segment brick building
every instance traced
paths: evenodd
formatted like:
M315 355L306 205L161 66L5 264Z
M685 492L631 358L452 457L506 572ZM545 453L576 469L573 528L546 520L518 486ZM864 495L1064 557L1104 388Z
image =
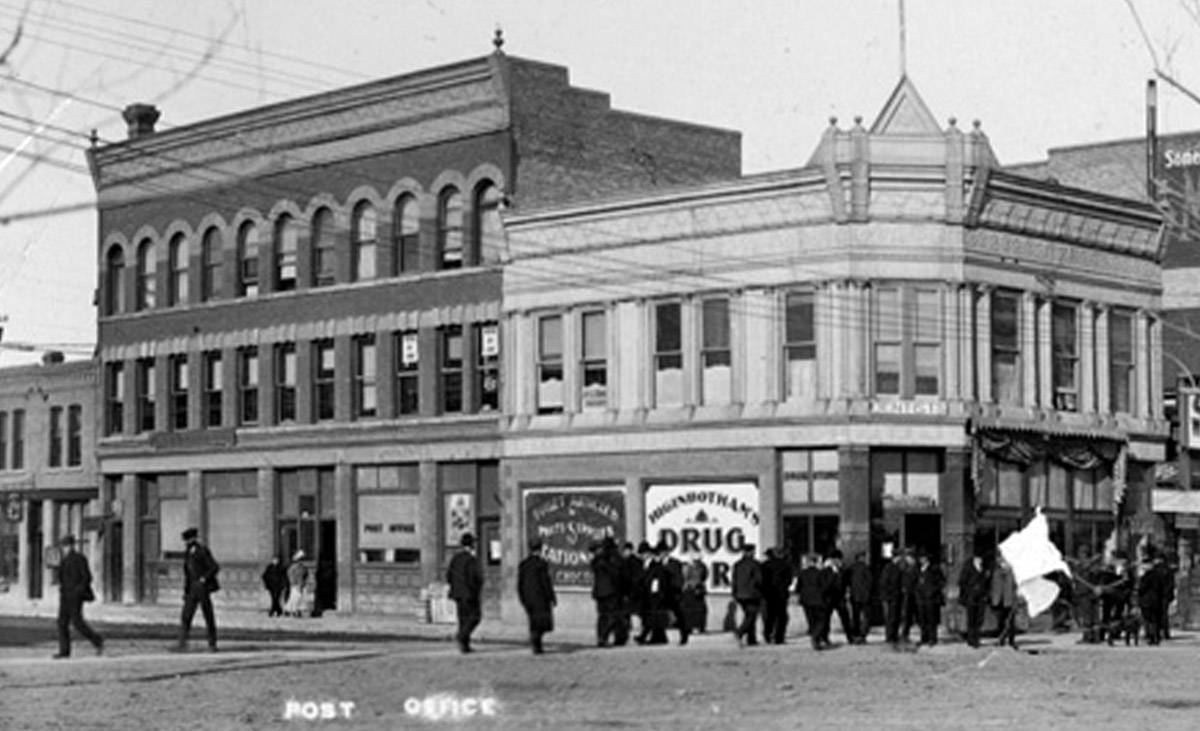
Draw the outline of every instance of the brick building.
M1013 174L999 166L982 131L939 126L908 78L901 81L872 126L829 127L805 168L504 215L511 256L503 281L505 464L501 492L505 533L547 539L566 615L588 617L586 543L605 534L667 543L709 563L712 614L728 602L729 567L742 545L783 546L793 555L839 547L848 555L865 550L876 567L887 546L924 548L957 568L973 550L989 551L1041 505L1063 550L1100 549L1118 527L1126 540L1147 512L1155 465L1163 459L1169 435L1161 401L1161 218L1145 203ZM520 555L504 565L510 581Z
M99 357L102 429L96 449L103 501L120 505L117 559L123 602L179 602L181 530L195 525L224 566L220 602L259 607L266 600L257 577L270 556L303 550L317 575L317 602L342 611L414 612L420 589L441 578L448 553L466 529L479 534L489 577L485 611L498 610L501 563L517 549L501 531L501 364L508 350L500 327L501 263L508 254L499 212L662 186L736 179L740 174L740 137L737 133L612 110L606 94L572 87L563 67L509 57L498 50L493 55L166 130L156 129L158 110L141 104L128 107L129 140L93 149L89 156L99 200Z

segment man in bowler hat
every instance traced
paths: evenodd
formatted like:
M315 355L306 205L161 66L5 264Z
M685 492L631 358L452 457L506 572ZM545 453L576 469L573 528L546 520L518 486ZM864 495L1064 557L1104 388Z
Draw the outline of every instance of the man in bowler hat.
M173 649L181 652L186 650L191 626L197 607L202 611L206 625L208 645L210 652L217 652L217 630L211 598L211 594L219 589L217 578L219 566L209 549L198 541L198 529L191 527L182 532L182 538L186 544L184 563L184 601L182 610L180 632L177 644Z
M530 553L518 566L518 597L528 616L531 645L534 654L543 654L543 634L553 631L554 624L553 611L556 604L556 597L547 562L542 556L543 544L541 539L530 539L529 547Z
M60 541L64 554L57 569L59 588L59 608L57 624L58 628L59 651L53 658L60 659L69 657L71 652L70 629L71 625L94 645L97 656L102 653L104 640L90 627L83 617L83 604L95 598L91 585L92 577L87 559L75 551L75 538L69 534Z
M456 603L458 625L457 640L462 653L472 652L470 645L470 635L480 623L482 618L481 596L484 579L475 552L475 540L472 533L464 533L460 540L461 547L450 562L447 573L447 582L449 586L449 598Z

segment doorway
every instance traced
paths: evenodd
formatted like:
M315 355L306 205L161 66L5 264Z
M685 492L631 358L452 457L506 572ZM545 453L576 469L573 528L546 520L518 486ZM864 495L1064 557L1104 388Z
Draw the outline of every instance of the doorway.
M919 551L923 551L937 562L944 562L941 520L940 514L934 513L911 513L903 513L902 529L900 539L900 545Z
M815 553L824 557L837 546L840 517L835 512L828 514L809 514L784 516L783 534L786 556L793 566L800 566L800 556Z

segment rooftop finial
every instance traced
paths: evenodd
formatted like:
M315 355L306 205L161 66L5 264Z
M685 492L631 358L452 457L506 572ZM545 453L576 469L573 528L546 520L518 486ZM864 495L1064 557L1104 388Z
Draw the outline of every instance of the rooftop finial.
M501 52L504 44L503 30L499 24L497 24L492 42L496 52Z

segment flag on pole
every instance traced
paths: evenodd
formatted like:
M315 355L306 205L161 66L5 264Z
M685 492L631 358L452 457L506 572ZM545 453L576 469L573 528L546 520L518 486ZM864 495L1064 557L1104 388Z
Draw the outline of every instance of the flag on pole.
M1018 592L1026 601L1030 618L1036 616L1051 606L1059 594L1059 587L1053 582L1042 578L1047 574L1060 570L1070 576L1070 570L1058 549L1049 539L1048 523L1038 507L1034 517L1025 528L1009 536L999 547L1003 557L1012 569Z

